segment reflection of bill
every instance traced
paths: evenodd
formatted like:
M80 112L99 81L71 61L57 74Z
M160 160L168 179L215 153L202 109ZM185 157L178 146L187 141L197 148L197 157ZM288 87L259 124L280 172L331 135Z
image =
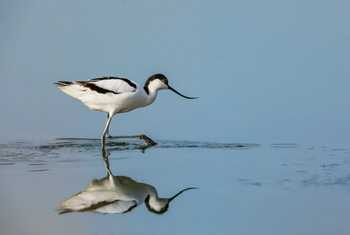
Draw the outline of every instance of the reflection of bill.
M159 197L156 188L151 185L135 181L131 178L126 176L113 176L109 168L108 153L103 149L103 160L104 160L107 172L107 176L100 179L95 179L89 184L85 190L74 195L63 202L61 204L58 209L60 214L72 212L86 212L88 211L100 213L125 213L129 212L136 207L144 202L149 211L159 214L161 214L167 211L169 206L169 203L182 193L188 190L195 189L194 187L185 188L170 198L163 198Z

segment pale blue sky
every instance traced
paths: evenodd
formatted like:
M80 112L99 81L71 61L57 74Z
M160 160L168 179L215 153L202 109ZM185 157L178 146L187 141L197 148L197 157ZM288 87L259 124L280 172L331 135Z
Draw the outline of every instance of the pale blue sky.
M329 144L348 144L350 137L349 112L350 91L350 28L349 1L320 1L313 0L281 1L274 0L260 1L148 1L10 1L0 0L0 58L1 84L0 103L1 107L0 140L56 137L99 137L105 118L104 114L90 111L78 102L58 91L52 83L57 80L82 80L105 75L122 75L141 83L152 73L161 72L167 75L172 85L187 95L200 96L200 100L192 101L184 100L170 92L161 92L156 102L149 108L122 115L112 121L112 134L131 134L144 132L155 138L267 143L285 142Z

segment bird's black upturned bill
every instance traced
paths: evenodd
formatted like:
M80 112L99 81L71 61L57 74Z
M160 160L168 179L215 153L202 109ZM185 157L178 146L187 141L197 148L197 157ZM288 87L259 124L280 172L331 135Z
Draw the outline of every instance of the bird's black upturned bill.
M170 86L168 84L168 89L179 95L184 98L189 99L196 99L200 97L192 97L186 96L182 94Z
M199 188L196 187L188 187L190 188L186 188L182 190L170 198L169 197L169 202L170 202L176 198L177 197L184 192L188 190L197 189Z

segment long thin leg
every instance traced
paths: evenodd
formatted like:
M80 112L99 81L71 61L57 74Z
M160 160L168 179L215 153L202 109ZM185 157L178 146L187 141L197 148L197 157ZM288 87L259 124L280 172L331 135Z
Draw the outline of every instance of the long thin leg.
M107 171L108 176L113 176L113 175L110 169L109 159L109 155L110 155L109 151L107 150L105 145L102 145L101 151L102 153L102 158L105 165L106 173Z
M147 146L153 146L157 144L155 141L154 141L149 137L144 134L128 136L111 136L109 130L111 119L112 118L110 114L108 112L107 114L107 120L106 124L102 137L102 143L105 143L105 138L124 138L122 139L129 138L137 138L143 140Z
M157 144L156 142L149 137L144 134L139 134L141 135L137 135L123 136L113 136L110 138L123 139L132 138L136 138L140 139L144 141L146 145L151 146L153 146Z
M111 137L109 129L110 129L109 125L106 132L106 138L110 138ZM107 122L109 118L110 117L109 113L107 113Z
M102 139L102 144L105 144L106 132L107 134L108 129L112 119L112 115L109 115L107 120L106 123L101 139Z

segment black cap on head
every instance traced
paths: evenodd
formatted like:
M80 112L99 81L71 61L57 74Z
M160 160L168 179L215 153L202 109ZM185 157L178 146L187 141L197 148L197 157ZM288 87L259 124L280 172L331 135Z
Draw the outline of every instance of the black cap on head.
M159 203L159 200L161 200L164 202L163 207L162 207L158 210L154 209L150 204L150 195L146 195L148 196L145 198L145 204L148 210L154 213L158 214L162 214L168 211L170 202L172 201L180 195L186 191L195 189L199 189L196 187L189 187L184 189L183 189L177 193L173 196L169 198L157 199Z
M148 196L145 199L145 204L148 210L151 212L158 214L163 214L168 211L169 205L169 203L166 203L164 207L163 207L158 211L154 209L150 206L149 199L150 201L150 195L146 195Z
M163 83L168 85L168 80L166 76L164 74L158 73L159 74L155 74L150 77L153 77L154 79L158 79L162 81Z
M149 94L149 89L148 87L151 82L152 81L157 79L161 81L165 84L168 85L168 81L167 77L163 74L159 73L155 74L154 74L147 79L145 83L144 88L147 94Z
M164 74L158 73L157 73L148 78L144 86L144 89L148 95L149 93L149 84L154 80L159 80L166 85L168 89L172 91L176 94L184 98L189 99L195 99L199 97L192 97L186 96L182 94L172 87L170 86L167 78Z

